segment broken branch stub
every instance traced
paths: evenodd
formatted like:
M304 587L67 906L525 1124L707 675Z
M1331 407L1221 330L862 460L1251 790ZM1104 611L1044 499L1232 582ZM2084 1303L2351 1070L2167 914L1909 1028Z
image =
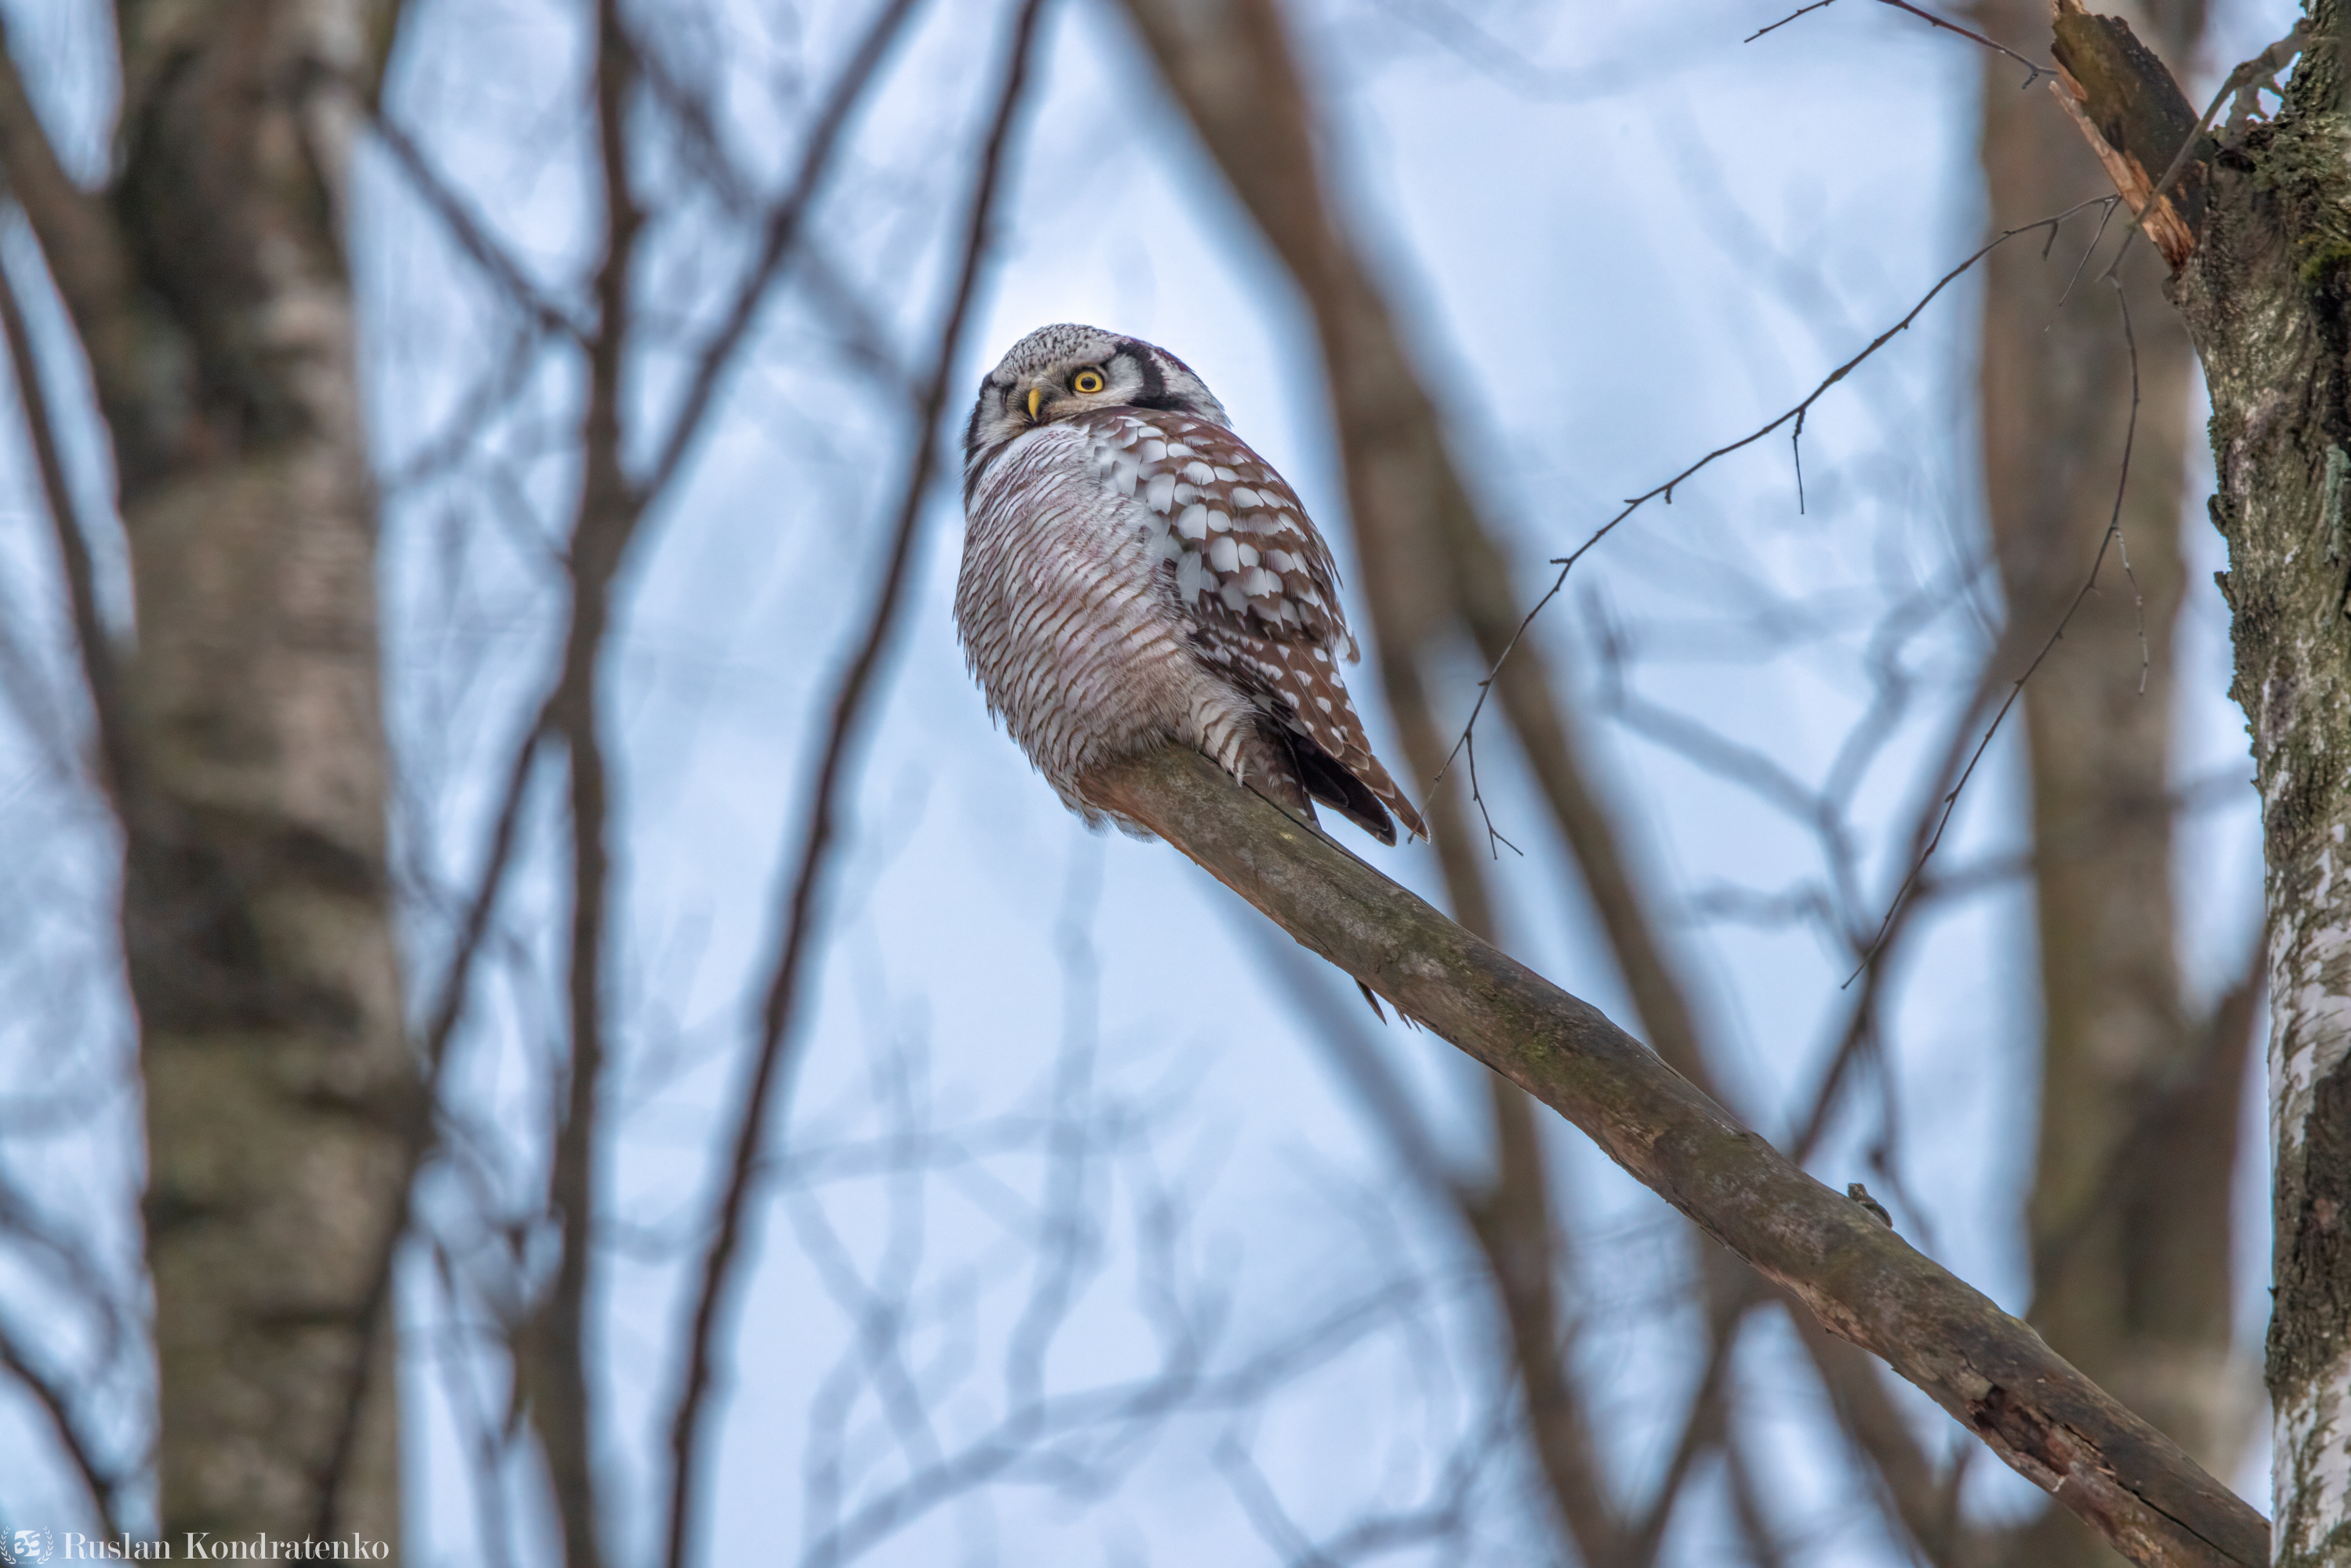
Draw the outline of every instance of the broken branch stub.
M2090 14L2075 0L2057 0L2052 48L2061 68L2050 89L2083 133L2127 207L2175 271L2193 254L2206 201L2208 160L2218 145L2200 129L2199 117L2161 60L2118 18ZM2172 172L2191 140L2199 143L2194 155Z

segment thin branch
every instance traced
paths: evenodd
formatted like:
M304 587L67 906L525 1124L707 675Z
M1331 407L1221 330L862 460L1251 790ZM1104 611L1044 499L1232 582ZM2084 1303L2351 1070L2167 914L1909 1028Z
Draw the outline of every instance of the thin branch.
M482 1358L460 1345L449 1359L444 1381L457 1425L475 1468L469 1488L475 1505L477 1539L488 1568L506 1568L512 1559L507 1479L510 1465L513 1432L480 1397L472 1375ZM436 1242L432 1249L434 1272L454 1323L463 1301L459 1276L447 1248Z
M587 1318L607 1022L604 977L611 862L606 837L610 810L608 762L599 713L601 669L615 578L642 516L622 466L623 380L632 324L633 286L645 215L632 187L627 122L635 100L635 59L619 19L619 0L600 0L595 11L596 51L592 89L604 222L603 256L592 286L596 314L582 424L582 479L569 560L573 589L562 675L550 711L569 757L571 893L566 997L570 1052L568 1090L548 1174L547 1201L562 1236L556 1277L530 1328L517 1373L526 1387L560 1524L566 1568L601 1568L605 1559L590 1449Z
M331 1539L340 1512L339 1498L356 1451L377 1343L389 1325L396 1257L415 1219L416 1177L434 1145L449 1047L469 996L473 973L488 935L489 922L510 866L528 787L549 732L549 714L543 707L515 757L475 887L455 941L447 969L423 1035L425 1089L419 1112L406 1126L398 1212L377 1259L360 1312L362 1344L342 1399L313 1532L319 1539Z
M461 249L540 330L559 334L579 344L590 337L587 329L531 280L462 196L455 191L400 122L387 116L372 121L375 132L427 205L440 217Z
M1754 1568L1782 1568L1788 1559L1775 1537L1768 1512L1763 1505L1761 1486L1746 1456L1745 1444L1734 1438L1724 1446L1724 1459L1733 1513Z
M1990 37L1921 8L1908 0L1877 0L1922 19L1935 28L1948 30L2024 66L2030 73L2021 87L2029 89L2040 77L2055 75L2052 68L2037 63L2015 50ZM1815 0L1741 40L1749 44L1834 2L1832 0Z
M49 1420L60 1447L89 1496L93 1514L107 1535L120 1534L120 1491L125 1479L99 1464L90 1444L73 1415L67 1384L32 1363L24 1354L12 1333L0 1326L0 1371L5 1371L22 1384Z
M1509 1357L1523 1396L1527 1429L1554 1505L1582 1560L1592 1564L1625 1561L1625 1526L1612 1503L1599 1457L1603 1448L1573 1372L1555 1288L1566 1260L1565 1236L1554 1220L1542 1134L1529 1096L1498 1076L1487 1084L1494 1176L1481 1189L1457 1188L1455 1209L1483 1256L1508 1338Z
M440 432L421 442L406 460L381 478L380 486L387 497L407 490L453 466L477 446L493 417L510 405L533 371L542 350L552 342L547 333L526 327L515 329L496 369L482 376L442 422ZM504 518L503 508L494 515Z
M137 478L149 456L141 443L144 426L134 415L143 392L134 364L133 274L122 238L103 201L79 188L65 170L31 102L15 58L5 16L0 16L0 165L12 193L24 208L88 355L100 403L113 434L126 484Z
M99 611L89 535L77 506L57 441L46 387L34 353L16 281L5 263L0 263L0 335L4 335L44 498L59 553L81 664L91 704L99 747L100 781L120 810L126 804L132 755L122 720L120 680L114 652Z
M961 341L989 242L1009 142L1025 92L1044 0L1024 0L1012 28L1004 80L981 157L960 252L961 268L939 333L880 588L863 635L832 694L781 925L778 949L760 1021L760 1034L695 1308L688 1354L671 1428L672 1469L665 1563L682 1568L689 1560L699 1452L707 1427L721 1319L736 1291L742 1236L755 1188L754 1174L774 1111L807 955L811 951L817 903L836 833L840 794L852 769L852 755L874 680L894 639L914 550L936 463L938 434Z
M1213 1451L1212 1459L1259 1538L1290 1568L1337 1568L1332 1558L1322 1552L1289 1515L1276 1492L1244 1446L1229 1433L1219 1439Z
M1931 27L1950 31L2024 66L2031 74L2020 87L2028 88L2042 77L2054 74L2050 67L2039 64L2013 49L1985 36L1931 13L1907 0L1878 0L1882 4L1888 5L1928 22Z
M2043 219L2001 232L1942 277L1898 319L1818 382L1802 400L1750 433L1704 455L1666 481L1625 500L1621 508L1573 551L1550 562L1560 569L1554 581L1525 613L1500 653L1491 661L1461 735L1430 785L1432 792L1466 745L1501 671L1537 617L1562 592L1574 565L1650 500L1662 499L1669 506L1673 491L1718 460L1745 448L1804 415L1827 392L1911 325L1943 291L1995 250L2020 235L2055 229L2076 214L2107 200L2103 197L2085 201Z
M1625 1548L1622 1560L1627 1568L1650 1568L1662 1547L1666 1531L1692 1471L1705 1452L1720 1445L1729 1427L1729 1368L1748 1311L1761 1295L1761 1283L1750 1275L1739 1281L1735 1289L1716 1292L1708 1306L1708 1357L1689 1403L1677 1441L1648 1505L1625 1531Z
M2121 512L2128 483L2140 399L2137 353L2125 293L2116 283L2116 290L2131 370L2132 396L2109 526L2103 535L2085 577L2027 666L2011 683L2009 692L1955 780L1941 799L1941 810L1931 833L1915 855L1874 940L1845 983L1846 987L1876 959L1896 914L1913 892L1927 865L1942 841L1964 789L2029 681L2062 639L2068 625L2095 590L2105 555L2122 540ZM2147 661L2143 598L2139 601L2140 688L2143 695Z
M1835 3L1835 0L1812 0L1812 3L1802 5L1798 9L1777 21L1764 26L1742 39L1742 43L1751 43L1794 22L1806 15L1823 9Z
M2141 397L2138 353L2125 290L2117 278L2112 283L2121 319L2130 373L2131 394L2124 452L2119 466L2115 500L2108 530L2115 541L2120 563L2133 593L2136 633L2140 655L2137 694L2145 696L2151 663L2147 625L2145 596L2130 561L2126 539L2121 524L2122 509L2128 479Z
M365 50L360 62L360 102L370 119L381 113L384 88L406 24L414 14L407 0L385 0L370 14Z
M1549 103L1589 102L1604 98L1643 90L1651 77L1628 60L1606 60L1565 67L1547 67L1492 34L1451 0L1381 0L1382 8L1417 29L1469 68L1520 98Z

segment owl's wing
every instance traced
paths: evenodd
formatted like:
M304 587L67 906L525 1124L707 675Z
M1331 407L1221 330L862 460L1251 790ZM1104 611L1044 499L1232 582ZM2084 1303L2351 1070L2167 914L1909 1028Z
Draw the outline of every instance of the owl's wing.
M1092 473L1113 494L1130 498L1163 583L1194 630L1192 640L1202 658L1225 669L1242 685L1270 696L1270 711L1309 747L1299 751L1300 770L1309 789L1391 841L1393 832L1378 805L1393 810L1415 835L1426 836L1420 816L1373 755L1339 671L1338 661L1356 658L1356 644L1345 623L1335 562L1294 492L1275 470L1228 429L1186 414L1114 408L1081 417Z

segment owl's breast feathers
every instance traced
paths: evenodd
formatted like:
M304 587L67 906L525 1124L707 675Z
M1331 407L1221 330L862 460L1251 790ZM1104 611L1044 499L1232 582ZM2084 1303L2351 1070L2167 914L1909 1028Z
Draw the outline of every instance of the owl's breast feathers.
M1263 772L1284 798L1322 800L1392 843L1391 810L1416 836L1426 835L1419 815L1373 755L1337 666L1355 655L1338 595L1338 574L1327 547L1288 484L1228 429L1183 413L1112 407L1035 429L982 456L967 481L967 536L956 610L968 659L995 712L1067 800L1093 815L1076 788L1085 769L1171 737L1199 747L1243 779Z

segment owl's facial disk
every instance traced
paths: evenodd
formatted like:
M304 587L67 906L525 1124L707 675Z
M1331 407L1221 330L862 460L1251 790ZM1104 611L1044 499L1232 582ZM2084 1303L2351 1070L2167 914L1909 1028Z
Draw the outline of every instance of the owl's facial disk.
M967 462L973 465L1030 428L1076 417L1098 409L1126 406L1186 413L1229 427L1224 409L1201 381L1181 361L1153 345L1089 327L1065 324L1037 329L1013 347L983 383L967 434Z

